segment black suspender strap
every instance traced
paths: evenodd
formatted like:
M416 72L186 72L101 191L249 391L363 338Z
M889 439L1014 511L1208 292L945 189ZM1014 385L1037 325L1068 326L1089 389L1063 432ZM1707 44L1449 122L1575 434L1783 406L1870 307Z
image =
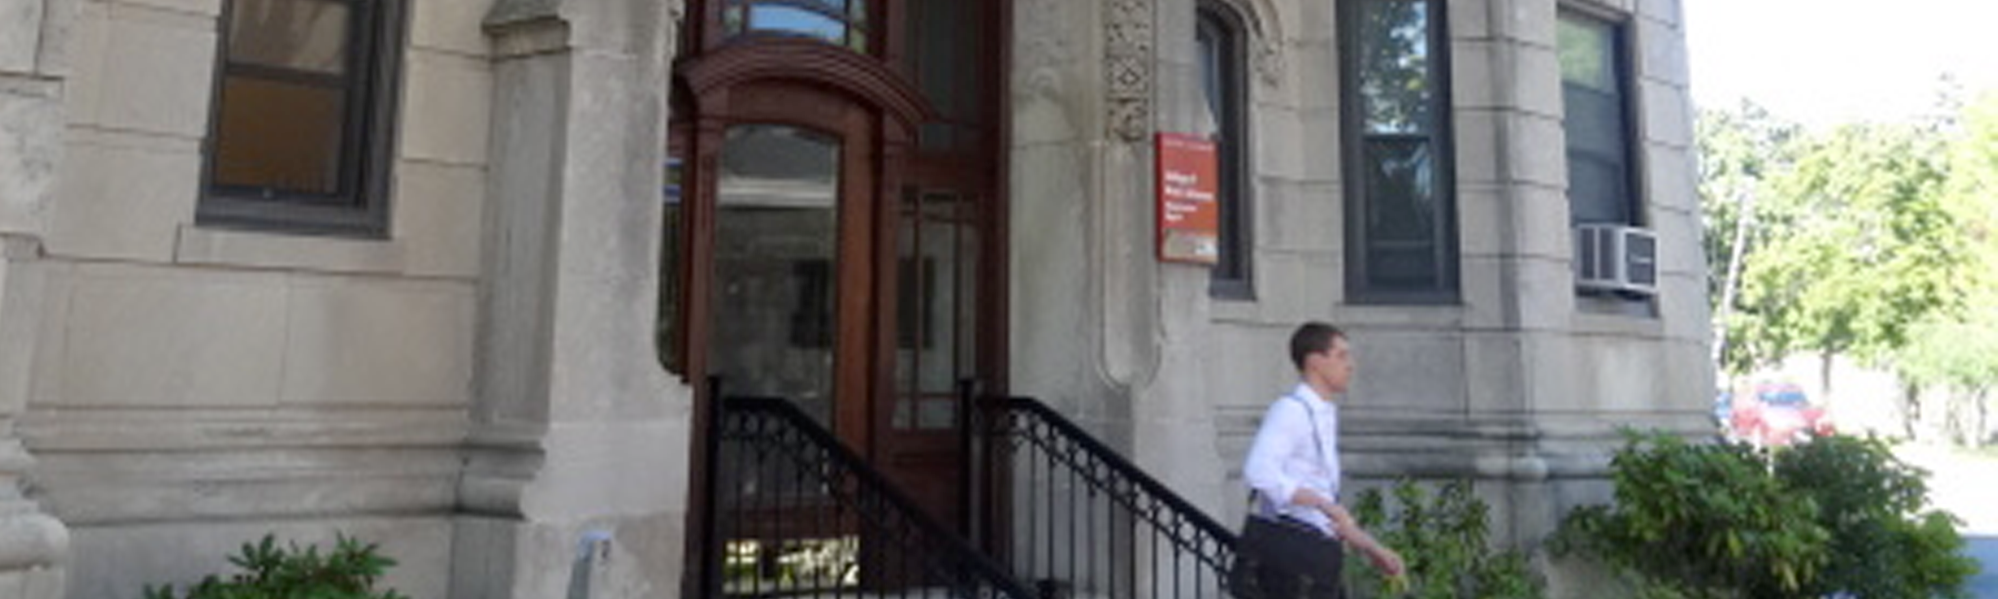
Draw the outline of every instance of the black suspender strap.
M1285 396L1285 398L1295 400L1304 408L1311 423L1310 435L1313 441L1322 466L1328 473L1332 471L1325 451L1314 411L1308 400L1293 393ZM1252 512L1258 507L1254 499L1260 492L1252 488L1248 498Z

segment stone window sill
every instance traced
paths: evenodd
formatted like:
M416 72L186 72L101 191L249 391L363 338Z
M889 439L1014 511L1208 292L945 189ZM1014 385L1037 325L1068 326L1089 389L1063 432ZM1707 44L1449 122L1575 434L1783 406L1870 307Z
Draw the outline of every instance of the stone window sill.
M368 239L264 233L182 225L176 234L175 263L253 268L303 270L341 273L400 274L405 271L405 247L397 240Z

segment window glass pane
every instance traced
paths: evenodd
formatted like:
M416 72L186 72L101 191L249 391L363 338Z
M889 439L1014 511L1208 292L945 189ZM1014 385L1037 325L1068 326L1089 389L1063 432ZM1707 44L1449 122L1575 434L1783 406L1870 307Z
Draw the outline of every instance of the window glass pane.
M957 423L957 411L958 399L952 395L943 397L926 397L919 406L915 425L917 429L932 431L946 431L954 429Z
M924 330L921 319L922 291L923 282L916 266L917 256L916 238L920 226L918 195L914 189L908 189L903 195L897 219L897 289L896 318L897 352L895 376L895 388L898 394L905 397L913 394ZM898 408L896 424L897 428L906 428L908 420L904 408Z
M1199 131L1218 141L1223 133L1224 116L1222 112L1225 100L1223 96L1223 56L1225 40L1218 39L1222 34L1217 23L1206 14L1202 14L1196 38L1204 105Z
M958 343L956 332L957 279L960 275L957 251L960 247L957 236L960 226L955 222L956 197L943 194L925 194L918 258L912 269L920 282L920 301L915 308L921 313L922 333L919 345L921 356L917 389L925 393L952 394L957 379L955 353Z
M684 170L679 156L670 156L664 168L664 180L661 231L661 257L659 267L658 305L655 322L655 344L662 366L673 372L681 372L684 366L677 341L679 333L678 315L683 289L680 266L683 230L682 217L682 178Z
M744 22L745 8L740 6L732 6L725 9L723 13L723 25L725 33L729 35L736 35L743 32Z
M1431 110L1431 57L1428 3L1421 0L1372 0L1363 3L1357 31L1360 45L1360 89L1365 131L1371 133L1409 133L1430 131L1435 127Z
M959 215L957 225L959 249L956 262L956 274L957 289L953 304L957 320L956 345L956 379L960 380L977 376L977 318L979 307L979 281L980 239L975 207L979 205L975 198L966 197L959 204Z
M1635 198L1628 123L1618 58L1618 29L1614 23L1572 14L1562 14L1559 24L1559 50L1563 79L1564 123L1568 163L1568 194L1571 205L1571 220L1575 223L1632 223L1634 215Z
M1364 182L1370 203L1365 224L1367 271L1372 283L1392 288L1432 288L1440 275L1440 226L1443 216L1434 184L1436 169L1428 141L1418 138L1368 139L1365 144Z
M1630 218L1624 174L1625 166L1619 162L1572 152L1569 157L1569 196L1571 200L1572 223L1630 223Z
M731 128L723 153L720 185L724 191L731 189L745 190L746 194L734 199L762 203L804 203L810 205L828 204L836 200L838 148L828 137L800 129L781 126L750 125Z
M229 59L234 62L308 71L327 74L339 74L345 72L351 12L346 2L335 0L235 0L231 6L228 46Z
M776 4L774 3L787 2L793 4L804 4L822 11L837 14L847 14L848 0L781 0L774 2L767 0L761 2ZM853 4L858 4L860 0L854 0ZM752 0L753 4L758 0Z
M935 429L955 426L957 382L976 373L975 337L978 251L972 200L951 192L911 192L905 197L899 212L898 265L896 388L899 396L893 422L896 428Z
M907 4L906 40L909 45L908 60L918 86L945 122L925 124L921 132L921 146L927 150L944 150L962 147L973 138L964 131L960 131L954 124L976 122L983 116L986 95L984 78L979 76L978 50L984 29L975 17L983 10L983 0L940 0Z
M225 77L217 119L213 160L213 183L219 186L257 188L271 191L328 195L340 192L340 160L343 143L343 89L300 85L239 76Z
M1613 94L1618 94L1616 64L1614 58L1613 31L1608 24L1592 19L1563 15L1558 25L1558 48L1563 80L1565 84L1580 86Z
M1575 86L1565 86L1563 95L1564 107L1564 125L1567 131L1567 144L1571 150L1579 149L1602 154L1619 154L1623 152L1625 137L1621 98Z
M831 426L835 354L835 327L838 148L834 139L791 127L763 125L731 127L723 151L714 237L713 335L710 347L714 372L724 377L731 395L781 397L793 400L821 424Z
M779 33L815 38L838 44L846 42L847 24L839 19L822 13L793 6L774 4L762 4L749 6L749 30Z

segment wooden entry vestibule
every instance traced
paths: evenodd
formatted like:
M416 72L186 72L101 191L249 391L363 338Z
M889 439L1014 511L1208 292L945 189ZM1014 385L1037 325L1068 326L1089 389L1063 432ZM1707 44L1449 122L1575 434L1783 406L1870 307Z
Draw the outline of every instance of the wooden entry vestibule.
M1004 63L1010 0L690 0L674 80L659 340L668 366L699 386L696 422L704 422L714 396L707 377L718 376L727 395L789 398L882 472L940 522L967 527L961 478L964 462L956 386L968 378L992 393L1005 389ZM697 499L694 518L710 517Z

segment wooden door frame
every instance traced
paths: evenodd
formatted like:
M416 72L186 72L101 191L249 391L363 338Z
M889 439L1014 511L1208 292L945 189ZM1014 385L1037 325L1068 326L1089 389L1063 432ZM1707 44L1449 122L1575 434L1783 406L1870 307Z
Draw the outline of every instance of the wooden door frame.
M682 302L687 372L696 374L697 416L704 416L713 391L708 387L711 299L703 290L712 289L719 160L729 126L745 124L791 125L841 137L839 281L860 283L860 294L840 286L835 341L841 359L864 359L867 377L851 377L847 366L836 366L835 431L857 451L872 459L874 407L887 391L880 383L892 380L894 363L878 354L894 342L892 319L878 316L893 313L893 278L877 275L894 262L894 237L874 229L892 223L894 201L902 184L902 159L909 151L917 125L935 114L919 94L876 60L816 41L775 39L733 45L682 64L679 73L695 113L686 120L693 128L687 148L692 172L684 195L688 238L686 301ZM866 398L864 409L852 410L840 405L848 398ZM873 166L858 177L848 176L852 163ZM873 242L869 248L846 236L852 231ZM865 210L847 208L849 200L869 201ZM868 138L852 144L856 134Z
M813 41L773 39L729 40L719 28L721 0L691 0L680 38L680 60L674 65L669 145L683 155L681 238L678 264L683 299L672 316L679 332L673 340L684 378L694 389L691 461L698 470L709 462L706 423L713 421L712 390L708 381L711 299L716 189L720 147L725 140L729 98L737 87L761 81L783 81L818 86L861 99L882 109L875 141L877 152L877 223L892 223L902 186L914 173L902 170L915 155L915 131L937 115L919 91L908 85L903 13L912 0L878 0L871 3L869 47L879 49L879 55L867 55ZM1013 24L1013 0L987 0L983 21L992 27L977 58L990 85L983 121L990 130L982 151L986 158L984 190L991 194L981 209L986 234L977 275L982 294L976 346L983 393L1004 395L1009 387L1010 249L1009 190ZM690 564L698 567L708 540L701 522L711 517L709 499L713 490L705 474L697 474L690 485L687 544ZM895 348L893 305L872 327L875 348ZM892 264L897 251L893 234L874 235L878 264ZM894 361L875 360L875 378L887 386L870 394L893 394ZM898 297L892 277L874 277L873 294L892 303ZM965 519L981 518L966 508ZM688 584L699 581L689 569Z

